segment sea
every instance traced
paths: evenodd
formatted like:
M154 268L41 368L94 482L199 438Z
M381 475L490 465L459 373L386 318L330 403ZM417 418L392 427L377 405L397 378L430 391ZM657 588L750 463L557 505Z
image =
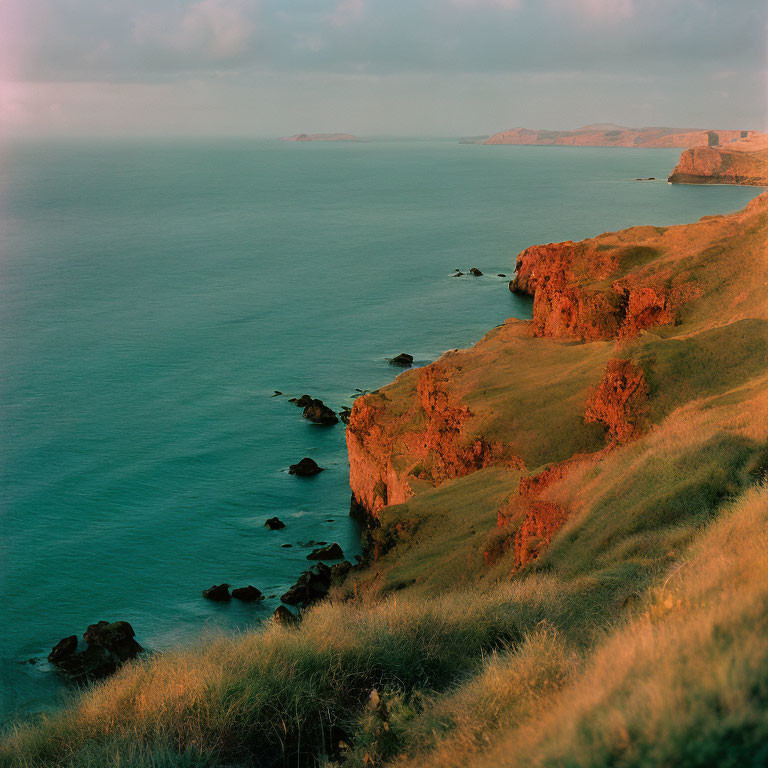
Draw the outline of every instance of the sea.
M339 542L349 560L359 553L359 530L349 515L350 492L343 426L309 424L288 398L309 394L338 410L399 374L387 359L406 351L422 366L452 348L469 346L508 317L530 317L530 301L507 290L517 252L532 244L585 237L638 224L669 225L741 208L761 189L720 186L670 186L665 181L679 150L485 146L442 140L379 139L354 143L293 143L246 139L110 140L89 139L5 141L0 148L0 721L5 723L56 709L69 691L45 657L55 642L100 620L129 620L141 645L157 653L219 633L241 633L264 622L303 569L314 542ZM269 597L259 604L211 603L200 591L220 582L256 586ZM312 479L291 476L287 468L307 455L325 469ZM276 515L287 524L279 532L266 529L265 520ZM484 275L453 277L475 266Z

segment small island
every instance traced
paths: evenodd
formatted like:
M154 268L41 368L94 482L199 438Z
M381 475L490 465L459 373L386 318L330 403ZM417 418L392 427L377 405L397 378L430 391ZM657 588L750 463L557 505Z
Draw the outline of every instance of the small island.
M296 142L319 141L329 142L346 141L357 141L358 137L354 135L345 133L324 133L312 134L301 133L286 137L281 138L280 141L289 142Z

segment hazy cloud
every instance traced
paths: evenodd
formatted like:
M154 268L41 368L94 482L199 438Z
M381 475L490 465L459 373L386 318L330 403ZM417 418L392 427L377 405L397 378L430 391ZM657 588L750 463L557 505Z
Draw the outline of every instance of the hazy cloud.
M150 86L165 83L229 83L232 94L265 93L266 84L279 89L310 81L343 99L349 75L367 79L368 87L387 95L389 84L400 82L404 94L417 83L441 83L457 98L468 99L466 84L473 81L488 98L513 99L498 83L514 83L515 98L525 98L530 106L542 99L583 98L595 112L602 105L599 87L608 78L615 84L613 111L590 118L617 120L643 104L650 122L669 122L664 113L670 103L690 104L687 114L710 113L712 122L720 105L731 103L743 89L734 83L764 83L766 64L766 21L768 14L765 0L740 0L736 5L717 0L0 0L0 78L4 81L71 84L70 95L87 83L104 86L87 92L95 100L107 85L120 83ZM740 112L764 119L764 86ZM499 112L497 103L484 106L486 131L505 126L491 121ZM409 116L417 115L417 108L404 96ZM564 82L572 82L575 94L562 92ZM495 83L493 97L482 83ZM16 97L14 115L24 112ZM714 84L720 73L735 73ZM306 93L293 95L308 102Z

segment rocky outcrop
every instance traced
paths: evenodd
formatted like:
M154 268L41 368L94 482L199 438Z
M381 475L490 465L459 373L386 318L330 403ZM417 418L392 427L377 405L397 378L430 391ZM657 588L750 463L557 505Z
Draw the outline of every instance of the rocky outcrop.
M131 625L124 621L112 622L100 621L96 624L89 625L83 636L86 646L84 650L78 650L78 641L75 635L64 638L53 648L47 659L73 682L89 682L101 679L112 674L126 661L137 658L144 649L135 639L135 633Z
M500 459L504 453L502 445L467 435L464 428L473 415L469 407L456 401L449 393L450 383L438 362L414 372L417 377L416 395L408 412L399 417L400 423L412 421L414 426L400 433L384 426L382 395L368 394L355 402L346 432L350 469L350 482L356 502L374 516L386 505L405 502L413 493L411 484L414 479L434 484L464 475L489 465Z
M308 477L316 475L324 470L310 457L304 457L296 464L289 466L289 474L301 477Z
M755 135L756 131L658 128L631 128L610 124L592 124L573 130L534 130L519 128L502 131L493 135L481 143L490 145L501 144L548 146L578 146L668 148L686 148L716 144L724 145Z
M202 595L207 599L216 602L228 602L232 599L229 590L229 584L223 583L222 584L214 585L202 591Z
M682 154L680 160L667 180L672 183L725 184L768 186L768 136L755 136L740 142L723 146L701 146L686 150Z
M612 359L608 364L603 379L590 395L587 404L585 418L586 422L598 422L605 425L610 443L625 443L637 436L646 415L648 388L642 369L628 360Z
M338 543L332 543L332 544L314 549L307 557L307 559L314 560L339 560L343 559L344 555L342 548Z
M333 425L339 423L339 418L333 410L324 404L322 400L318 399L313 399L310 403L305 406L302 414L304 418L316 424L325 425Z
M648 328L674 323L677 309L690 293L690 287L682 288L669 280L669 272L634 272L623 274L634 265L655 259L662 254L658 247L638 245L627 247L619 243L611 244L601 237L592 240L532 246L518 256L516 267L517 274L510 284L510 291L532 295L534 299L532 324L536 335L554 338L574 338L584 341L633 336Z
M234 598L243 602L250 603L261 601L265 599L265 595L257 588L251 585L243 587L239 587L232 590L231 595Z

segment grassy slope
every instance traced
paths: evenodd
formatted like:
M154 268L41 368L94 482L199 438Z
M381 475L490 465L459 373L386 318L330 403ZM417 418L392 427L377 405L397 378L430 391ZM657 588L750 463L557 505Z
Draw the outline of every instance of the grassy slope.
M600 445L600 436L577 415L609 356L619 354L641 364L651 387L645 435L577 467L544 493L574 514L540 558L517 572L510 550L487 566L482 554L496 538L514 535L516 521L505 531L496 530L496 510L515 495L521 473L499 465L420 491L406 504L384 509L376 535L389 551L324 604L308 612L300 628L275 627L130 665L108 682L87 692L60 716L20 728L0 743L0 766L162 766L311 765L328 758L346 766L572 765L576 766L759 765L768 762L768 634L764 620L768 606L768 494L759 484L768 469L768 367L765 287L767 214L739 226L714 216L688 236L679 228L658 252L639 251L626 269L659 269L658 259L673 258L678 242L684 270L707 288L683 311L680 323L617 346L607 342L584 344L530 338L522 324L513 322L491 333L477 349L453 354L455 392L478 414L470 429L515 443L530 469ZM408 373L385 391L393 408L406 413L414 376Z

